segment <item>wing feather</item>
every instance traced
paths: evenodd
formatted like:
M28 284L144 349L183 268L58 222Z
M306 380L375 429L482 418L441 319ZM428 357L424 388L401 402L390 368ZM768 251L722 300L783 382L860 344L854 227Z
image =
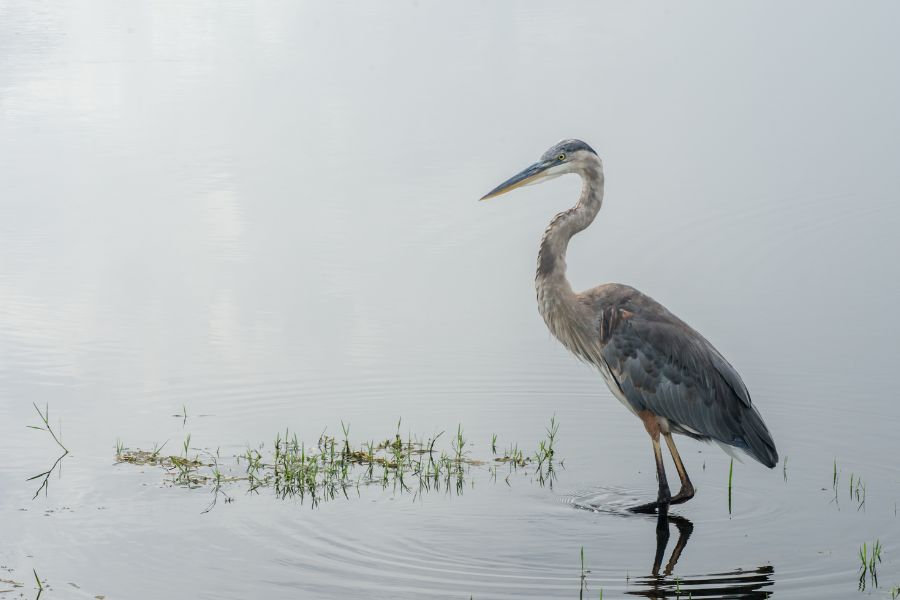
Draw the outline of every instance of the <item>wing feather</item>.
M646 410L666 418L676 431L704 439L708 438L741 449L766 466L773 467L778 458L773 439L759 413L752 403L746 387L737 372L706 339L651 298L629 287L613 284L599 288L583 295L597 313L601 355L624 396L636 411Z

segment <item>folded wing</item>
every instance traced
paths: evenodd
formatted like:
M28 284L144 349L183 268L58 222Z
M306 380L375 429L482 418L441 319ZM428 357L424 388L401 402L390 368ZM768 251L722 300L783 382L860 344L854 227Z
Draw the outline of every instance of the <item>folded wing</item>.
M700 439L711 439L743 450L764 465L774 467L778 459L774 441L759 413L753 405L746 387L737 372L707 340L652 299L629 287L614 284L593 290L584 296L600 316L598 324L602 356L622 393L636 411L647 410L668 420L674 431Z

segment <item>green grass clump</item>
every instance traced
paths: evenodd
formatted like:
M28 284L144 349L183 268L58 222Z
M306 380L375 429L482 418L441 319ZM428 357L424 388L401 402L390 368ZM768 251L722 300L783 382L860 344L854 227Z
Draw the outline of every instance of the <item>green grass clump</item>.
M463 493L470 469L487 464L492 480L496 481L498 468L505 466L509 471L505 482L514 471L536 463L534 475L541 485L554 480L554 445L559 427L554 417L547 431L547 439L541 441L533 459L524 455L516 446L489 461L480 461L471 457L463 427L458 426L447 450L438 450L438 441L444 433L418 438L402 435L399 421L395 433L379 442L371 441L356 445L350 441L350 425L341 423L342 438L338 439L323 432L314 445L308 445L288 430L277 434L268 452L264 443L235 457L235 464L220 463L220 455L191 448L190 434L185 438L180 456L165 455L162 451L166 444L154 446L152 451L132 450L117 441L116 460L120 463L157 466L167 471L170 484L188 487L210 486L214 494L210 509L219 496L224 496L227 503L234 499L224 491L226 484L242 481L247 482L248 494L270 489L279 499L295 498L313 505L340 497L349 498L352 491L358 495L361 487L377 485L395 492L420 494L432 491ZM492 442L492 450L496 450L496 434Z

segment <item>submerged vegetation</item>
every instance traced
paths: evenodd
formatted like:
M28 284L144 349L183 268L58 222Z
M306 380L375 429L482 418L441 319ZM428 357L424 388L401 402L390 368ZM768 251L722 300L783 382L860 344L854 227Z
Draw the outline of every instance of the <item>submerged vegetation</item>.
M498 455L496 434L491 438L492 460L478 460L469 455L469 444L460 425L447 444L439 445L444 432L430 437L401 436L399 421L395 433L382 439L355 444L350 441L350 425L341 423L341 438L322 433L314 445L309 446L289 430L278 433L269 448L264 444L251 448L223 463L219 452L191 449L189 433L184 441L180 455L163 454L165 443L148 450L126 448L119 440L116 445L116 462L154 466L164 469L171 484L191 488L210 487L214 497L207 511L223 496L228 503L234 499L225 491L225 484L245 482L248 494L270 489L279 499L295 498L316 505L320 502L359 493L363 486L380 486L398 493L420 494L433 491L462 494L472 468L485 468L495 482L500 469L506 469L505 481L508 485L511 473L533 467L533 478L541 485L552 485L555 475L555 444L559 426L554 416L535 452L526 455L515 443Z

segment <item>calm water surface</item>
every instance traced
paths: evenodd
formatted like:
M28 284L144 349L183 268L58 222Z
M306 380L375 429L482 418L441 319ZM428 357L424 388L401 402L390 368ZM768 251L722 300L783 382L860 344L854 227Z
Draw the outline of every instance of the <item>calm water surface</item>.
M50 598L554 598L643 596L845 598L863 594L886 598L900 581L897 363L900 229L900 45L892 3L651 4L238 2L145 3L0 2L0 450L0 581L33 598L32 568L48 581ZM624 515L621 507L656 494L650 447L639 423L613 399L598 375L573 359L548 335L534 305L533 276L537 241L549 217L573 203L579 183L566 178L481 205L475 200L562 137L582 137L605 157L607 198L597 223L571 244L570 277L579 289L607 281L628 282L658 299L706 335L740 370L786 461L770 471L751 461L734 464L732 512L728 513L728 456L688 439L680 443L699 493L658 536L655 518ZM490 437L533 451L553 414L560 424L556 455L565 460L551 489L519 471L507 481L476 467L462 493L401 494L375 486L317 507L234 484L211 512L209 490L171 487L161 470L114 463L116 442L145 450L168 440L174 454L188 433L193 446L231 457L289 427L307 441L349 422L354 440L382 439L396 430L426 436L463 426L473 458L490 458ZM57 459L52 438L26 426L39 424L32 404L46 405L70 452L35 499L39 475ZM883 545L878 583L859 593L859 546ZM850 499L850 475L865 483L866 504Z

